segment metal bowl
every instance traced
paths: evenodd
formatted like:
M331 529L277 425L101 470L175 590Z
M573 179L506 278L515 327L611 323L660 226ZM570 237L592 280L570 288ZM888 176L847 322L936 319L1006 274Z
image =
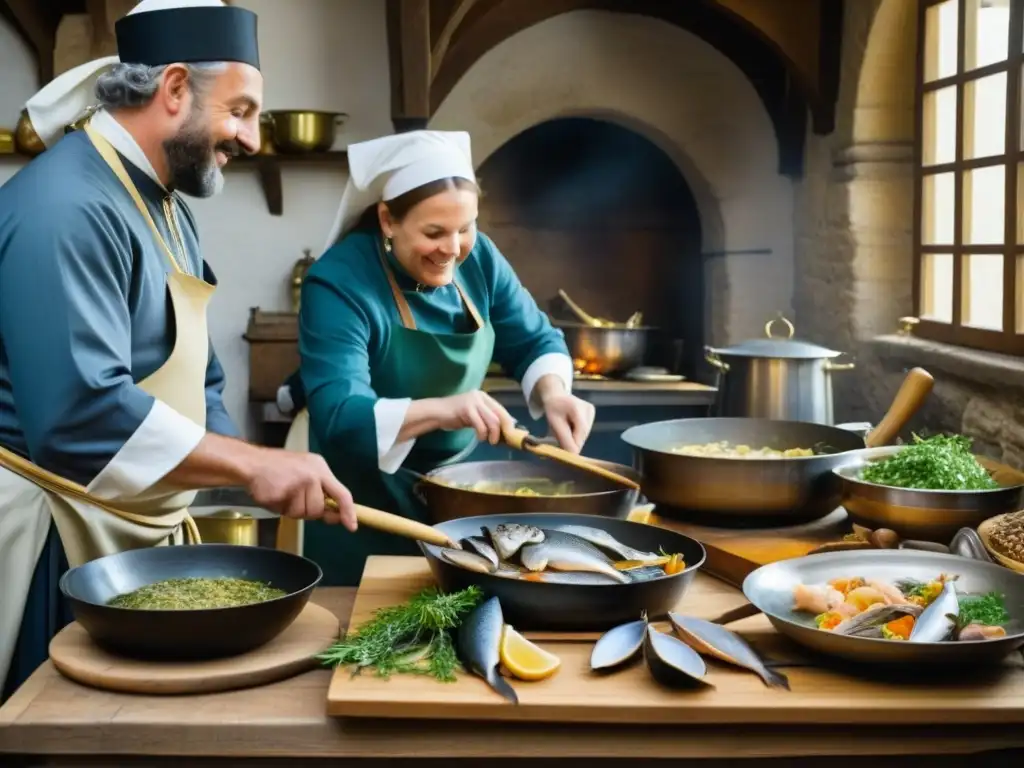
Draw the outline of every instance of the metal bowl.
M605 530L621 542L637 549L682 554L687 567L677 574L644 582L603 585L578 585L543 583L512 579L469 571L455 566L442 559L438 547L420 542L420 547L439 586L446 592L459 591L475 584L488 596L498 596L506 622L520 630L577 631L601 631L638 619L645 611L651 619L660 618L676 608L706 557L704 547L694 539L667 529L605 517L571 514L534 513L515 515L490 515L449 521L433 526L455 540L480 534L482 526L493 527L506 521L542 527L560 525L581 525Z
M983 491L953 491L908 489L874 484L860 479L861 473L868 463L890 457L906 446L893 446L861 451L854 462L832 470L843 482L841 504L854 522L872 529L885 528L893 530L905 539L916 539L948 544L959 529L964 527L975 528L988 518L1021 509L1021 496L1024 486L1018 485Z
M309 559L278 550L248 546L220 544L203 544L191 546L165 546L133 550L97 559L67 571L58 582L62 593L68 598L76 620L99 646L112 653L135 658L166 660L195 660L233 656L256 649L278 636L299 616L322 577L321 568ZM108 606L107 602L116 596L162 580L189 577L227 577L262 581L286 592L286 596L256 604L228 608L191 610L141 610Z
M567 345L578 372L585 374L612 375L625 372L643 364L647 349L648 334L652 329L647 327L595 326L565 321L558 321L553 324L563 331Z
M511 515L536 512L575 513L596 515L624 519L638 501L640 491L623 487L604 478L551 461L511 460L458 463L432 471L426 477L440 481L417 483L417 492L427 506L432 520L436 523L454 519L499 513ZM541 478L557 483L573 482L576 493L559 496L520 496L459 488L448 483L470 484L482 481L516 483ZM611 462L592 460L596 464L638 482L642 479L638 471L630 467Z
M995 564L953 555L911 550L869 550L817 554L781 561L760 567L747 576L742 587L745 596L755 607L764 612L777 631L803 646L829 657L859 664L919 666L996 663L1024 645L1024 580L1017 574ZM856 576L894 581L905 579L931 580L942 573L958 575L957 588L962 593L980 594L995 591L1003 594L1011 618L1006 637L993 640L922 643L844 636L816 629L811 614L793 612L793 588L799 584L822 584L833 578Z
M275 150L284 154L298 154L328 152L335 143L337 129L349 116L344 113L314 110L275 110L267 113L267 119L271 127L270 132Z

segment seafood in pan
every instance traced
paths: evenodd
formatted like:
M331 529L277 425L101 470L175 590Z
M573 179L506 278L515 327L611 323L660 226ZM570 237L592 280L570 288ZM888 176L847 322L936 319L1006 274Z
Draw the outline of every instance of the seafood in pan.
M683 571L687 565L679 554L655 553L638 550L619 541L606 531L582 525L555 525L543 528L519 523L501 523L492 528L482 527L480 535L467 537L460 542L462 549L441 549L441 557L452 565L472 571L501 577L545 583L584 585L626 584L674 575Z
M842 577L817 585L797 584L793 591L793 610L811 615L817 629L855 637L911 642L974 641L999 638L1007 635L1005 626L1010 620L1002 595L995 593L972 595L957 591L955 575L941 574L926 583L907 579L896 582L857 577Z

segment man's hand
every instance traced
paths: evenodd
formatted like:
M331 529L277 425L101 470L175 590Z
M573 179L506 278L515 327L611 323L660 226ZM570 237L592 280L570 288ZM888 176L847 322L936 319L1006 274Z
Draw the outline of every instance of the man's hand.
M548 375L541 378L536 385L537 394L544 410L551 434L555 437L562 448L576 454L580 453L592 429L596 413L593 405L566 392L564 384L557 376Z
M335 477L321 456L253 445L244 441L207 432L196 447L179 466L166 475L164 480L183 489L244 486L256 504L281 515L297 519L321 519L330 524L342 524L351 531L357 530L352 495ZM337 509L327 507L325 501L328 497L336 503Z
M316 454L264 448L260 451L252 462L247 489L256 504L293 519L320 519L329 524L343 524L349 531L355 531L357 526L351 493L336 479L323 458ZM337 505L336 510L325 503L325 499L332 499Z

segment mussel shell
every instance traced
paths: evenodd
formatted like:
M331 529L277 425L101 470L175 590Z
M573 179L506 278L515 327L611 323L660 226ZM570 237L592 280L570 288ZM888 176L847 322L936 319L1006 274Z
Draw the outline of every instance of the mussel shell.
M702 657L686 644L674 636L659 632L649 625L646 630L643 647L643 655L653 678L663 686L675 688L692 688L704 686L714 687L704 679L708 670Z
M613 628L600 637L596 643L591 654L590 665L592 670L607 670L622 666L637 657L643 647L648 623L645 618Z

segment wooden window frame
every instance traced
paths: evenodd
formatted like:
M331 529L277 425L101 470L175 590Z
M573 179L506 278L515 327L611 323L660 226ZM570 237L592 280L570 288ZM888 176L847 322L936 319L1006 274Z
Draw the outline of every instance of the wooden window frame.
M1017 318L1017 261L1024 256L1024 243L1018 243L1018 198L1018 185L1024 183L1018 176L1024 157L1021 128L1021 92L1024 63L1024 0L1010 0L1008 55L1006 60L964 72L966 38L965 31L968 0L950 0L958 4L957 31L957 70L955 74L925 83L927 10L946 0L919 0L918 39L915 103L916 138L914 152L914 247L913 292L914 312L920 320L915 332L921 337L955 345L1011 355L1024 356L1024 332L1017 332L1018 321L1024 331L1024 318ZM984 77L1004 72L1007 76L1005 154L964 160L965 86ZM1006 170L1004 239L1002 244L963 245L963 190L965 171L1001 166ZM964 268L971 254L995 254L1003 256L1003 329L998 331L962 325ZM955 156L953 162L924 166L924 95L951 86L956 86L956 107ZM954 176L954 201L953 244L923 245L924 178L951 171ZM928 254L951 254L953 259L952 324L922 318L922 278L924 257Z

